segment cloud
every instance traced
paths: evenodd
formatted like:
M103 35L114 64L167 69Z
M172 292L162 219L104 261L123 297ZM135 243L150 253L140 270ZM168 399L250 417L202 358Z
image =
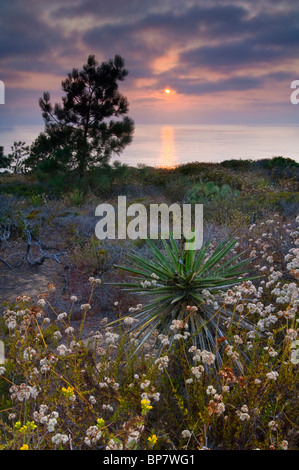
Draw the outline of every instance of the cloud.
M32 98L31 108L33 115L37 115L36 104L43 90L49 89L52 95L61 95L61 81L72 68L81 68L89 54L94 54L99 61L108 60L118 53L124 57L129 76L121 86L133 104L132 109L141 117L143 105L157 105L161 102L159 93L166 86L172 87L179 95L194 98L216 94L231 96L240 92L262 90L274 84L274 88L285 87L287 81L295 80L299 40L299 2L295 0L262 0L256 3L249 0L176 0L111 0L107 1L89 0L53 0L49 2L42 0L17 0L3 3L0 22L0 52L1 56L0 77L5 83L7 90L15 91L14 95L8 93L11 116L18 113L18 103L13 97L18 97L19 104L30 107L29 103Z
M214 69L229 69L230 71L233 69L240 69L246 67L250 67L254 65L266 65L271 62L280 60L282 55L281 51L273 48L261 48L256 42L244 41L225 44L221 44L213 46L205 46L191 50L181 54L180 58L182 66L195 67L208 67Z
M272 65L284 63L287 59L296 58L296 47L299 40L299 27L294 18L293 11L288 10L278 13L273 6L267 9L267 13L252 12L247 2L234 3L222 5L217 4L207 7L200 4L193 5L180 13L167 11L150 13L134 23L108 24L91 28L83 34L82 39L87 48L100 51L105 50L109 55L116 51L126 57L134 78L138 71L138 77L148 78L157 74L153 64L159 59L161 63L171 51L177 56L176 62L169 66L169 76L175 70L179 75L182 69L191 76L206 71L221 71L226 73L239 75L254 67L259 68L263 72L265 67L269 69ZM240 86L252 83L252 87L259 86L260 80L252 79L236 78L235 83Z
M183 48L188 47L189 41L193 42L196 40L206 41L216 33L220 35L231 33L233 26L236 27L247 14L246 10L242 8L234 6L203 7L197 6L192 6L191 8L179 14L174 11L158 13L150 13L138 21L118 23L111 23L91 28L82 37L83 42L90 47L109 48L121 45L125 50L131 50L134 55L136 49L140 48L144 52L157 54L170 48L176 47Z

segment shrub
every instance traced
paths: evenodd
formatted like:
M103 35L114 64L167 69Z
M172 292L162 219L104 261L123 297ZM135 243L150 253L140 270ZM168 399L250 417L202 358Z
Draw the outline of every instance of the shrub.
M162 239L165 253L161 252L150 240L146 240L152 252L153 259L149 260L134 254L127 256L134 263L134 267L118 267L122 270L132 273L138 282L120 284L132 291L156 297L153 301L142 308L134 318L139 321L131 330L140 340L141 346L157 329L163 337L171 326L176 323L180 325L176 329L182 332L187 328L187 334L195 347L207 350L212 354L216 353L216 361L221 364L221 356L217 353L216 338L224 336L225 325L233 321L232 312L224 308L215 301L211 303L210 294L223 293L233 286L240 283L242 274L246 271L247 260L240 260L240 254L227 259L227 256L237 242L229 239L223 241L209 254L209 244L203 245L199 251L185 249L185 244L180 250L178 245L171 235L169 245ZM249 322L237 319L241 326L251 328Z
M83 193L80 189L74 189L73 191L68 193L67 196L67 198L69 202L72 206L78 207L82 205L84 202L85 201L85 197Z
M292 159L283 157L281 156L277 156L270 159L261 159L254 162L254 168L257 169L264 168L270 170L276 168L284 168L299 167L299 163Z
M240 193L238 190L232 190L230 186L226 184L219 186L215 185L212 181L206 182L201 181L193 186L186 194L184 199L186 203L196 204L197 203L205 203L211 201L220 201L226 199L238 197Z
M233 160L226 160L220 163L221 166L225 168L228 168L234 170L248 170L252 168L253 161L251 160L235 159L231 159Z

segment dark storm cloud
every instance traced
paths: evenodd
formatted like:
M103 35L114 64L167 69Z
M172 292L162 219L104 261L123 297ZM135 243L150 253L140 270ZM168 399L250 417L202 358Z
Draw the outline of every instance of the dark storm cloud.
M175 89L179 93L187 95L195 95L199 96L207 94L213 94L228 91L246 91L260 86L265 83L266 77L232 77L213 81L203 80L197 80L185 78L179 79L174 75L168 81L170 88ZM160 79L159 85L162 87L165 82L164 74Z
M11 58L17 56L29 56L33 59L37 53L37 55L48 49L51 45L56 43L55 37L50 28L31 11L23 5L15 5L11 2L10 7L7 3L5 8L1 11L0 26L0 51L1 59Z
M218 69L227 68L231 70L237 68L259 64L267 64L274 60L278 60L282 57L282 52L276 49L260 47L260 45L250 41L241 41L222 45L222 44L214 46L205 46L185 52L180 57L182 66L196 67L200 66L205 67L207 66L214 69Z
M80 41L93 52L108 58L120 52L131 66L131 72L144 70L144 76L150 76L150 62L170 48L181 50L180 62L183 67L237 68L274 62L294 55L294 48L299 42L298 6L295 2L285 2L285 8L278 11L275 6L280 2L264 2L267 7L264 12L254 12L252 2L245 1L209 2L200 1L134 0L129 1L117 0L104 1L92 0L73 2L52 1L48 16L54 20L50 23L44 13L46 3L30 0L26 2L18 1L4 4L0 22L0 52L1 60L11 62L13 68L17 67L17 60L21 70L51 71L58 73L62 72L61 66L48 60L55 50L57 55L68 56ZM67 26L69 18L81 21L81 29L71 35L64 32L63 23ZM99 25L82 31L83 20L88 16L99 20ZM201 43L200 47L192 47L192 40Z
M177 92L185 95L198 96L215 94L225 92L230 92L247 91L263 87L271 88L277 82L284 85L287 91L292 80L292 74L288 72L265 73L258 76L237 76L232 74L232 76L215 80L182 78L178 77L175 69L171 74L166 73L160 74L157 87L162 89L167 79L168 86Z
M238 71L255 67L263 67L283 62L287 58L297 58L299 38L299 29L298 16L294 15L294 9L298 11L298 6L277 12L269 3L266 13L261 12L254 14L250 11L248 2L220 6L219 2L213 6L193 5L179 14L175 11L166 11L154 13L150 13L133 24L126 22L122 24L109 24L92 28L85 33L82 39L88 47L95 49L100 48L104 49L111 53L116 50L132 61L133 66L132 75L134 75L134 67L144 68L144 77L151 76L148 63L175 46L180 50L178 72L182 69L193 70L199 68L214 70ZM259 80L248 81L253 87L258 86ZM199 47L192 48L192 40L201 43ZM242 81L236 79L236 85Z
M124 56L132 78L149 78L154 75L151 66L151 62L161 55L167 53L169 49L188 47L189 41L209 39L219 37L236 34L236 28L244 33L241 24L248 14L247 10L238 6L201 7L197 5L189 8L179 14L174 11L170 11L159 13L151 13L132 24L125 22L121 24L107 24L89 29L82 37L82 40L92 52L105 51L107 56L113 56L116 52ZM192 60L187 60L187 55L183 58L189 62L192 67Z
M152 52L156 53L161 52L161 46L164 50L176 45L181 46L186 45L189 40L200 39L206 39L214 36L217 32L219 35L236 34L236 30L248 13L245 9L235 6L218 6L217 8L193 6L189 9L179 14L172 11L160 13L150 13L145 17L133 23L113 24L108 24L93 28L87 31L83 37L83 41L89 46L108 47L121 44L129 50L133 47L143 46L146 52ZM144 38L144 33L153 33L153 41L147 42Z
M22 71L29 71L41 73L51 73L56 74L61 73L62 69L57 61L57 57L67 49L69 53L76 44L75 38L67 35L61 27L55 24L49 24L44 16L44 7L43 2L38 2L34 0L29 0L25 2L16 0L15 2L7 2L1 7L0 26L0 48L1 68ZM58 3L54 1L53 4Z
M259 34L258 39L261 45L268 45L278 47L282 52L283 50L286 54L293 53L296 46L298 52L299 38L299 11L297 16L294 17L293 13L283 18L277 19L276 20L275 24L273 24L273 17L271 22L271 19L269 18L268 28L264 28L262 32ZM284 49L287 47L289 49Z
M208 67L215 70L222 69L232 70L237 69L256 66L263 66L281 62L288 58L296 58L299 42L299 16L295 16L293 11L288 11L284 13L263 14L253 17L243 17L241 20L241 26L242 34L235 34L235 29L233 29L234 33L226 36L229 40L224 43L220 41L212 45L206 45L183 52L180 57L182 65L188 67Z
M255 2L248 0L152 0L54 0L48 2L41 0L16 0L12 2L3 0L1 4L0 29L0 79L4 80L8 88L17 89L17 94L6 94L17 107L15 96L27 103L34 98L32 109L36 110L36 103L45 87L37 82L40 74L57 75L57 94L61 90L58 76L63 77L73 68L80 68L86 61L88 54L94 54L98 60L107 60L117 54L123 55L130 74L125 84L134 96L134 88L138 83L138 79L144 79L144 89L161 90L167 85L172 87L179 93L196 96L211 93L261 89L270 81L278 84L296 78L294 68L290 71L287 64L297 61L299 42L299 0L262 0ZM26 73L30 76L35 74L37 79L27 92L22 94L28 84L23 86L23 79ZM165 67L161 66L169 53L174 56ZM285 73L275 71L283 68L285 63Z
M86 0L75 4L71 4L67 6L62 2L52 13L52 17L57 19L60 18L83 18L89 15L93 15L102 19L123 20L141 15L148 11L149 8L158 3L156 0L129 0L131 1L117 0L102 1L96 0Z

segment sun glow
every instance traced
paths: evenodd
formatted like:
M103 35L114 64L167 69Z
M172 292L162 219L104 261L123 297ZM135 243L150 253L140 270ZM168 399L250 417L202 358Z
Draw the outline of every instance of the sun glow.
M164 126L161 130L161 151L160 158L159 167L168 168L175 168L175 143L174 128L170 126Z
M171 92L172 91L168 88L167 88L164 90L165 94L170 94Z

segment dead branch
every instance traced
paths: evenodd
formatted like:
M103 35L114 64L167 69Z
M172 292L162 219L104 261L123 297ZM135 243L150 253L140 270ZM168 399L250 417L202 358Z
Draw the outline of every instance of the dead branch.
M25 230L27 237L26 260L30 266L42 265L46 259L54 259L57 263L61 263L58 257L65 255L67 252L63 252L52 254L46 253L45 250L49 250L54 249L46 245L42 242L28 229L25 223ZM34 258L32 251L33 246L37 246L41 255L39 258Z
M0 237L0 245L1 247L1 243L5 243L8 247L8 240L10 237L11 233L11 229L9 225L4 225L6 226L1 226Z
M17 263L13 265L6 260L4 260L1 256L0 258L0 262L1 262L7 266L7 267L11 269L15 269L21 266L23 263L25 259L25 256L20 254L12 254L14 255L10 255L10 257L12 256L16 256L16 255L21 257L21 260L17 262Z
M52 259L60 264L60 257L66 254L66 252L52 253L47 252L56 248L48 246L38 239L31 230L29 230L26 221L24 230L27 237L27 246L25 255L14 253L7 258L11 258L13 256L18 256L22 258L14 264L13 264L7 259L0 257L0 261L6 266L11 269L15 269L21 266L25 260L31 266L39 266L43 264L47 259ZM7 229L5 226L0 235L0 245L3 241L8 247L9 245L8 240L10 236L10 231L9 226ZM37 247L39 251L39 256L35 257L32 252L32 247Z
M72 268L72 264L64 266L62 274L65 282L63 288L62 287L62 292L64 293L68 290L69 286L69 282Z

